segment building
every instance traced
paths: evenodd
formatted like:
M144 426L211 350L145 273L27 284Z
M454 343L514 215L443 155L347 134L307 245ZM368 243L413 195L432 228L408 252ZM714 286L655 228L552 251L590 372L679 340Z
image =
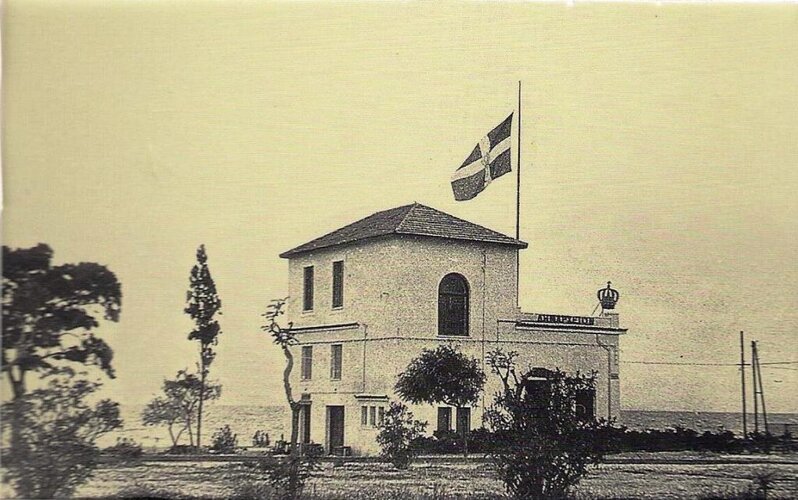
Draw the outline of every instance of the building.
M292 348L299 365L292 373L292 388L303 404L300 419L300 441L323 444L329 453L373 454L378 451L376 431L391 398L396 377L423 348L434 348L442 342L456 343L463 352L485 362L485 354L498 347L519 352L519 366L597 373L597 390L578 403L600 417L618 417L620 408L618 339L624 332L612 307L618 296L606 298L606 311L596 318L520 312L518 305L517 269L518 253L527 243L416 203L374 214L281 254L289 263L289 297L287 313L300 342ZM489 375L485 390L488 400L472 408L411 406L416 418L430 422L429 431L463 427L480 428L484 405L501 385L497 377Z

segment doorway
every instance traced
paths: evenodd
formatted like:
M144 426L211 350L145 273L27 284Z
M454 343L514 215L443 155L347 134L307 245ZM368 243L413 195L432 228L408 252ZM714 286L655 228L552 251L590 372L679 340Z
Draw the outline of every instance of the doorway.
M344 446L344 406L327 406L328 441L328 453L332 454L336 452L336 450Z
M305 444L309 444L311 441L311 405L305 404L300 407L299 429L299 433L300 443Z

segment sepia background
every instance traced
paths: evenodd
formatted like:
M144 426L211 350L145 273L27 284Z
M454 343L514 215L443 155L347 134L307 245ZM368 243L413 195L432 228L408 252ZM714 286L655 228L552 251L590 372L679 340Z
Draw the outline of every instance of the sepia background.
M523 80L521 237L530 243L521 260L521 307L531 312L589 315L596 305L595 291L610 279L622 294L618 311L629 334L622 339L621 385L624 409L736 411L739 407L739 330L758 341L762 363L798 360L798 139L798 8L794 5L576 5L508 3L343 3L6 1L3 24L3 243L16 248L46 242L54 248L56 262L96 261L114 270L123 286L122 321L100 328L114 350L118 377L104 386L107 394L126 404L145 404L169 375L196 362L196 344L185 339L192 323L182 310L197 246L204 242L223 305L219 354L210 372L224 384L223 404L283 404L280 383L281 354L259 328L267 301L287 293L287 265L277 254L373 212L416 201L505 233L514 233L515 183L508 175L470 202L454 202L448 180L479 139L516 107L517 80ZM798 364L765 368L764 387L770 412L798 412ZM641 363L727 363L723 366L645 364Z

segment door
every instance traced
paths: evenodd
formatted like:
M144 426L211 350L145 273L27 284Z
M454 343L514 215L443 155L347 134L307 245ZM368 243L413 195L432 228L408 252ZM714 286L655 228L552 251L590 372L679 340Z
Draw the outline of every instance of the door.
M344 444L344 406L327 406L327 416L329 443L328 453L334 453L336 449L342 447Z
M311 442L310 430L311 428L311 405L302 405L300 412L300 433L300 442L303 444L307 444Z

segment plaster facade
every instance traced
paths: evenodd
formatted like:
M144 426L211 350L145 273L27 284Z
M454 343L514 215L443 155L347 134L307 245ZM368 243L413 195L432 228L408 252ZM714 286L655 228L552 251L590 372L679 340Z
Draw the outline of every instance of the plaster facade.
M349 452L358 455L378 453L376 438L380 412L394 396L393 389L396 377L423 348L434 348L441 343L451 343L485 364L485 354L498 347L519 352L518 365L521 369L536 367L597 374L594 413L599 417L618 417L620 408L618 341L621 330L616 313L581 320L584 324L571 324L556 317L521 312L517 306L516 264L519 248L495 243L410 235L388 235L311 251L289 257L289 299L286 312L296 331L300 343L292 348L298 365L291 375L295 398L302 398L310 417L302 419L300 437L307 441L323 444L328 452ZM458 273L467 280L469 292L468 336L438 336L438 285L448 273ZM482 401L471 410L470 428L481 427L483 410L501 385L484 365L488 378ZM333 261L344 261L343 307L332 308L333 268ZM427 405L410 405L416 418L429 422L428 432L435 430L438 408ZM303 310L303 277L307 266L313 266L313 310ZM312 347L312 377L303 380L301 367L302 347ZM340 379L335 379L331 364L333 345L341 345ZM343 440L340 435L340 410L343 406Z

